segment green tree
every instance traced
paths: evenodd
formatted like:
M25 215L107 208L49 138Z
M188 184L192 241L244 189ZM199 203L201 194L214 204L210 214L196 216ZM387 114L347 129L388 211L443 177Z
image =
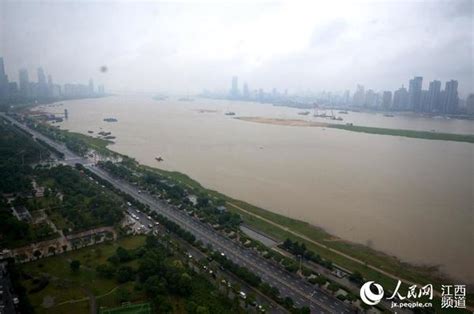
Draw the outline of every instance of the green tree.
M127 288L120 287L116 290L115 295L116 300L120 303L130 301L130 293Z
M76 260L72 260L74 261L71 261L70 266L71 271L76 273L77 272L79 271L81 265L80 261Z
M99 276L105 278L110 279L114 277L115 275L116 270L114 266L109 264L101 264L96 267L96 270Z
M132 280L134 276L133 269L129 266L120 266L117 271L116 274L117 281L120 283L124 283Z
M122 247L118 247L116 250L116 254L120 262L122 263L130 261L132 258L132 257L129 251Z
M144 282L144 288L146 293L151 296L165 294L167 291L167 287L166 280L162 279L159 276L155 275L150 277Z
M208 307L204 306L198 306L196 309L196 314L210 314Z

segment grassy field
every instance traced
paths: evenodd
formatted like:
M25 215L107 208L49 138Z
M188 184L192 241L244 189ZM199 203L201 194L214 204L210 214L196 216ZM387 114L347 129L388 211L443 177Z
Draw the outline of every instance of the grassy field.
M88 312L89 306L88 295L93 294L97 299L97 305L118 306L115 301L113 293L107 294L119 285L112 279L106 279L98 278L95 269L98 265L106 262L107 258L114 254L118 246L121 246L128 249L133 249L143 245L146 237L140 236L123 238L116 242L102 244L51 257L22 265L23 271L33 277L46 276L50 278L50 283L42 290L36 293L29 293L29 297L30 301L37 311L37 313L83 313ZM70 267L70 261L79 260L81 265L80 271L76 274L71 272ZM32 280L24 280L23 284L29 292L34 285ZM132 291L131 286L129 290Z
M133 304L119 307L111 309L103 309L98 312L101 314L151 314L152 312L152 308L150 303L142 303L140 304Z
M84 142L91 148L102 154L106 155L110 155L111 151L106 148L109 144L113 143L112 141L104 139L98 138L93 137L78 133L61 130L70 138L75 139L79 139L79 140Z
M474 143L474 135L463 134L441 133L424 131L397 129L381 128L350 125L335 124L331 124L327 127L341 129L349 131L366 133L373 134L387 135L414 138L433 140L441 140Z

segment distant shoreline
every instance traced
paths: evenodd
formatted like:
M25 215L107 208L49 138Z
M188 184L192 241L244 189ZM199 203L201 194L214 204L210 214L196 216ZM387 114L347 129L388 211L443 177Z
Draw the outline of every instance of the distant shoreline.
M251 122L266 124L281 125L288 126L311 127L329 127L331 124L320 122L315 122L298 119L290 119L276 118L254 117L236 117L235 119Z
M319 122L308 121L299 119L266 118L264 117L236 117L235 119L249 122L287 126L308 127L325 127L363 133L405 137L432 140L439 140L474 143L474 135L468 134L442 133L428 131L424 131L404 129L396 129L373 127L360 126L349 124L334 124Z

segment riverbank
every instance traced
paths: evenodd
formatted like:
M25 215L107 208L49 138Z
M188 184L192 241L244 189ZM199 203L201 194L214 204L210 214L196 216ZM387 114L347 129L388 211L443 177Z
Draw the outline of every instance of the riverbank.
M280 125L289 126L312 127L326 127L330 126L329 124L325 123L308 121L304 120L296 119L285 119L275 118L255 117L237 117L234 119L250 122L267 124Z
M372 280L391 290L395 288L398 280L402 281L401 291L407 292L408 287L415 284L419 286L430 284L434 287L436 296L440 297L441 285L454 284L459 281L454 280L439 272L437 266L418 266L403 262L396 257L375 250L364 245L351 242L334 236L328 233L323 229L305 222L268 211L240 200L234 199L216 191L205 188L198 182L183 173L141 165L148 170L155 171L174 182L185 185L193 190L196 194L205 193L212 198L225 200L228 211L240 214L245 224L270 236L274 239L282 242L287 239L304 243L308 249L318 254L324 259L328 260L339 266L352 272L359 272L366 281ZM474 293L467 292L466 303L470 306L474 306ZM472 290L468 283L468 291Z
M266 118L262 117L237 117L234 119L250 122L266 124L289 126L308 127L324 127L338 129L355 132L373 134L394 136L433 140L437 140L452 141L474 143L474 135L464 134L444 133L424 131L401 129L396 129L372 127L360 126L349 124L334 124L295 119Z
M229 210L241 214L245 223L281 241L288 238L304 242L308 248L314 250L322 256L346 268L366 274L372 279L381 279L388 283L396 282L385 277L370 269L369 265L373 265L386 271L398 274L405 280L422 283L446 282L450 281L444 276L436 271L436 267L416 266L401 262L397 258L372 249L366 246L354 243L341 239L330 234L318 227L302 221L284 216L255 206L240 200L234 199L217 191L211 190L204 187L198 182L186 175L179 172L167 170L141 165L149 170L155 171L178 183L187 185L197 193L205 193L214 198L220 198L225 200ZM359 265L334 251L338 251L364 261L364 265ZM324 247L314 243L324 243Z
M351 125L346 125L332 124L327 127L333 128L356 132L384 135L396 136L414 138L433 140L439 140L452 141L474 143L474 135L445 133L422 131L399 129L380 128Z
M405 281L436 284L435 288L452 281L441 277L434 268L424 267L417 267L403 263L395 258L360 245L348 242L330 235L323 230L304 222L279 215L236 199L231 198L220 193L203 187L196 181L181 173L166 171L141 165L166 176L174 183L186 185L193 188L193 192L200 193L206 193L213 197L218 197L225 200L229 210L241 214L246 223L280 240L288 238L305 243L308 248L339 265L352 271L359 271L367 279L374 280L388 287L394 287L398 276ZM322 247L314 243L323 243ZM376 271L373 266L383 271ZM392 277L383 273L394 274ZM363 262L358 262L354 258Z

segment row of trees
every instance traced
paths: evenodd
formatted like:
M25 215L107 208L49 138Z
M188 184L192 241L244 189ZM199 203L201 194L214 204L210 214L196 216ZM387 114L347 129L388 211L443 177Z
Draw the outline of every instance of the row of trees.
M70 135L67 131L63 131L49 125L45 123L39 123L33 119L27 120L27 125L32 128L50 138L56 141L63 142L67 148L76 153L83 156L89 151L88 143L87 143L79 138ZM61 156L63 154L53 149L53 151Z
M240 278L252 286L258 288L262 281L260 277L246 268L238 265L230 260L225 256L220 254L213 254L213 256L217 262L221 265L227 270L235 274Z
M157 194L160 194L162 198L167 199L173 204L179 205L182 210L193 211L197 211L198 216L212 224L218 224L225 228L237 228L241 222L241 217L237 214L221 210L217 208L224 205L226 201L220 200L212 200L206 195L202 194L197 196L197 204L194 206L188 198L190 191L179 182L175 182L155 172L143 169L132 160L128 158L124 158L122 162L118 163L113 163L109 161L103 162L99 162L99 166L106 170L117 177L142 186L145 189Z
M47 150L42 147L31 138L9 124L0 119L0 194L5 193L30 194L32 190L31 181L31 177L33 170L30 164L40 161L41 157L46 158L49 154Z
M170 220L162 215L155 213L153 215L155 219L156 219L162 223L167 229L176 234L180 237L186 241L191 244L194 244L196 239L194 235L188 231L184 229L176 223Z
M224 205L224 201L220 200L212 200L206 195L198 195L196 205L192 204L187 197L188 193L187 189L183 188L176 182L171 182L166 178L156 173L148 171L143 171L132 162L131 166L129 160L125 160L121 163L101 162L100 166L114 175L120 178L139 185L152 192L158 192L166 198L170 198L172 203L179 204L181 209L188 210L197 210L200 217L204 216L209 223L218 223L224 227L235 228L241 223L241 219L239 215L225 211L219 211L216 207ZM245 267L240 266L220 254L214 254L213 257L227 270L233 273L249 284L261 290L294 313L310 313L308 308L297 309L293 307L293 300L290 298L281 298L278 289L262 282L260 277ZM193 245L198 245L193 235L165 217L156 213L152 213L152 216L159 221L169 230ZM123 165L127 162L128 166Z
M323 259L320 255L313 252L307 249L305 244L297 241L292 241L291 239L287 238L281 245L282 248L295 255L300 256L308 260L312 261L321 265L331 270L334 268L331 261Z
M32 163L39 162L42 158L46 158L50 155L47 150L36 142L25 132L6 121L0 119L0 230L0 247L5 247L9 248L25 245L30 242L42 240L48 238L54 233L50 227L46 224L40 224L35 226L31 226L26 222L18 220L12 213L11 208L13 206L19 208L24 206L28 207L28 197L32 195L33 191L31 182L34 177L34 170L31 166ZM17 198L9 204L1 194L12 194Z

